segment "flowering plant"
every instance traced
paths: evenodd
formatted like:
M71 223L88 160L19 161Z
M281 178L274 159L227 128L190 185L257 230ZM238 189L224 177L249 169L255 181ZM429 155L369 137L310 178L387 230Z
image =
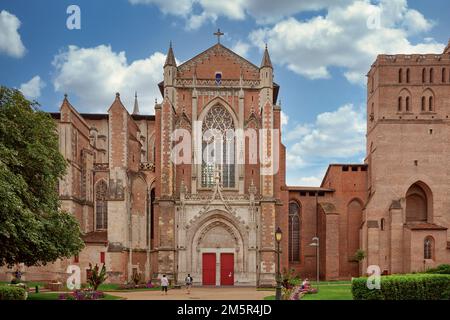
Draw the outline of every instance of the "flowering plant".
M103 298L105 296L103 292L89 289L85 289L81 290L75 290L74 292L70 293L60 294L59 296L59 300L99 300Z

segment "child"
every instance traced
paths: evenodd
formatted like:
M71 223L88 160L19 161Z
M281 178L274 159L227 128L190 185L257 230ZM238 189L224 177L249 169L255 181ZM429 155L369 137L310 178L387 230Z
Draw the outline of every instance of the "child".
M163 275L162 279L161 280L162 296L165 292L165 295L168 295L168 291L169 281L167 277L165 276L167 275Z

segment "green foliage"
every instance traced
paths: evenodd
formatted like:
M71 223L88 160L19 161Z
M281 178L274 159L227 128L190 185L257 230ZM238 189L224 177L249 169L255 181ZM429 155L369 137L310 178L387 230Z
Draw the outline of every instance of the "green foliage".
M0 300L26 300L26 292L24 288L13 286L0 286Z
M88 275L87 281L94 291L97 291L99 286L106 281L107 277L106 272L106 267L104 263L101 269L101 271L96 263L95 267L92 267L92 264L89 264Z
M442 264L437 267L432 269L429 269L425 272L427 273L432 274L450 274L450 265L448 264Z
M59 151L56 125L49 115L39 110L37 103L27 101L18 90L0 87L0 242L0 265L12 266L18 263L23 263L28 266L37 266L56 261L59 258L70 257L80 252L84 245L82 240L79 224L72 215L60 211L60 206L57 189L58 178L64 177L66 166L66 161Z
M375 289L371 290L367 288L367 278L360 278L352 280L352 293L355 300L433 300L450 299L450 275L438 274L410 274L406 275L399 275L385 276L381 277L381 287L379 290Z
M358 249L355 253L353 259L358 262L359 262L363 261L366 257L366 252L364 250L360 249Z
M292 288L301 284L301 279L298 273L296 273L295 269L288 270L284 268L281 277L282 275L282 284L283 288L288 289L292 289Z

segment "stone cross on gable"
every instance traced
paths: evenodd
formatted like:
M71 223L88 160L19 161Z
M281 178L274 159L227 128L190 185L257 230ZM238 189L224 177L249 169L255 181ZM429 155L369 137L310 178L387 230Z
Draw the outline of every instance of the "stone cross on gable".
M221 32L220 27L216 33L214 33L215 37L216 35L218 39L218 43L220 44L220 37L224 35L225 34Z

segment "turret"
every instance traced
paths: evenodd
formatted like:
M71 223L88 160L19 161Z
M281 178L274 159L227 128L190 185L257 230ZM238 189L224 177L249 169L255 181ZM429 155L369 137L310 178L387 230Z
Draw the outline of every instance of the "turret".
M267 45L266 45L260 69L260 77L262 88L273 88L273 68L268 49Z
M135 94L135 100L134 104L133 115L139 115L140 113L138 101L137 92Z
M176 76L177 68L176 62L172 47L172 43L170 43L170 45L165 64L164 65L164 85L166 88L174 85L174 80Z

